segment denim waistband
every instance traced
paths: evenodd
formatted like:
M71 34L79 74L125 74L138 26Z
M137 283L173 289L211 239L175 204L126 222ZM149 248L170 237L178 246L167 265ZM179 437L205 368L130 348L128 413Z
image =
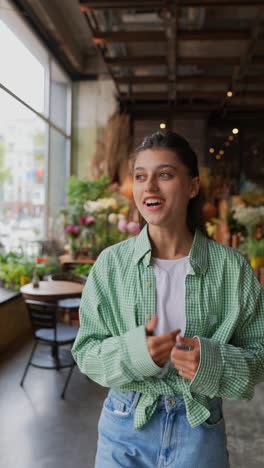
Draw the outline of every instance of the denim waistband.
M166 411L170 411L172 408L179 409L185 405L184 399L182 395L159 395L157 403L157 408L162 409L166 409ZM119 400L124 402L133 404L135 408L142 394L136 391L128 391L109 389L109 395L113 396ZM208 400L208 409L214 408L222 405L222 398L218 397L213 398Z

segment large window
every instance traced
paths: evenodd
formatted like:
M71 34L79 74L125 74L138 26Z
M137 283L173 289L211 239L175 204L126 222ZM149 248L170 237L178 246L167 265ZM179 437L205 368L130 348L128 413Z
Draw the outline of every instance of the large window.
M65 205L65 188L70 168L71 126L71 81L28 28L9 2L5 0L0 2L0 42L4 47L0 46L0 211L0 242L9 250L15 250L20 246L25 247L35 241L46 239L59 209Z

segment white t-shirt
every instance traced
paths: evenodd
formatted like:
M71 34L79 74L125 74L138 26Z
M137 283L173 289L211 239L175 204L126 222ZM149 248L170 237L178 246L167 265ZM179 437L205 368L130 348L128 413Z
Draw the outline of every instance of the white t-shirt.
M185 302L185 281L187 274L194 272L190 264L188 256L173 260L168 260L152 258L151 263L154 268L156 283L156 311L158 319L158 323L154 333L156 335L160 335L178 328L182 329L180 335L184 336L186 325ZM162 370L160 377L162 377L167 371L170 366L169 362Z
M156 311L158 318L158 324L154 334L159 335L180 327L181 330L181 335L184 336L186 326L185 303L185 279L187 274L193 272L188 256L173 260L168 260L152 258L152 265L154 266L154 270L156 281Z

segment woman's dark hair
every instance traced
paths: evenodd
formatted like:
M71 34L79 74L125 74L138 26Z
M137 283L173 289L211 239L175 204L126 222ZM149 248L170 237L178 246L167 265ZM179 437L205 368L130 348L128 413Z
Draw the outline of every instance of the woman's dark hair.
M169 131L157 132L149 136L145 137L141 145L137 147L132 156L132 166L133 170L138 154L142 151L150 149L161 149L168 150L174 153L178 159L188 170L190 177L195 177L199 176L198 162L196 153L192 149L186 139L176 133ZM202 211L203 198L200 190L196 197L190 199L187 210L187 224L190 231L194 234L196 227L206 235ZM139 212L139 224L142 229L146 222Z

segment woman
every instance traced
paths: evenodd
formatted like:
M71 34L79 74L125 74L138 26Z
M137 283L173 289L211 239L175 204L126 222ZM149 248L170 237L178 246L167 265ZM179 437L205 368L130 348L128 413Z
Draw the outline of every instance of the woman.
M185 139L170 131L149 136L135 152L133 164L133 193L143 227L138 236L108 248L101 253L90 274L84 290L80 311L80 330L72 351L81 371L101 385L111 387L104 404L99 423L99 435L95 468L133 467L138 468L171 466L176 468L225 468L229 466L221 398L238 399L252 399L255 384L263 380L264 338L263 291L248 263L238 252L210 240L202 233L203 229L198 209L199 177L196 156Z

